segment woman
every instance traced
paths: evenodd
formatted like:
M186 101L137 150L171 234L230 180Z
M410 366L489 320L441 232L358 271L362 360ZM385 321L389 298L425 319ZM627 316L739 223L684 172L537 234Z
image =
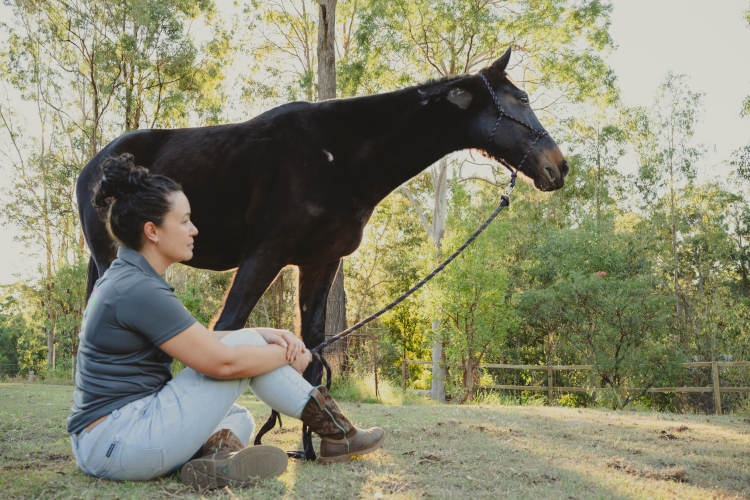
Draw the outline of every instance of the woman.
M211 332L193 318L161 276L171 264L191 259L197 229L190 220L190 204L178 183L134 165L132 155L124 154L104 160L101 180L94 190L93 202L113 239L120 244L116 259L97 282L84 313L78 353L74 403L67 427L78 466L87 474L110 479L151 479L182 467L181 479L197 489L213 488L255 477L274 477L286 470L287 454L271 446L247 446L254 426L250 413L234 402L249 386L260 399L279 412L300 419L321 437L320 461L324 463L348 461L352 456L367 453L381 446L385 434L379 427L361 431L349 422L323 386L314 388L300 375L311 360L311 353L291 332L267 328ZM170 368L172 358L180 360L187 367L172 379Z

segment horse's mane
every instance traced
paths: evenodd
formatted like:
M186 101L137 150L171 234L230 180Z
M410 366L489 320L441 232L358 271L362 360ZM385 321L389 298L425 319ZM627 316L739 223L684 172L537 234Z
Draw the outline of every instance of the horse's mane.
M440 78L435 78L427 80L428 81L413 86L413 88L419 88L426 87L438 84L444 84L459 80L460 79L465 78L469 74L463 74L461 75L456 75L448 76Z

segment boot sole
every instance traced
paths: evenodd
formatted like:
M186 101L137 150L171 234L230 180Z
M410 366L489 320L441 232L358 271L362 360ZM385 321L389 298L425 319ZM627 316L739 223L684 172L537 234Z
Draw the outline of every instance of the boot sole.
M220 488L231 483L241 485L252 483L252 479L259 479L276 477L286 470L288 458L285 452L273 446L258 445L246 447L228 458L216 459L208 457L191 460L181 468L181 481L198 490Z
M318 461L322 464L345 463L350 462L353 457L366 454L376 450L381 447L385 437L385 433L381 438L370 447L345 454L332 456L319 456Z

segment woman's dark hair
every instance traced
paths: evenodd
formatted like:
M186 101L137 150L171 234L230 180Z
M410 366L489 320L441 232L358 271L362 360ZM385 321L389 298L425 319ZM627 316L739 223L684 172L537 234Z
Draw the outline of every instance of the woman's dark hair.
M97 210L100 218L106 224L109 234L118 242L132 249L140 250L143 244L143 225L150 221L158 226L162 224L164 215L170 210L169 194L182 190L180 184L165 176L150 173L147 168L135 165L133 154L124 153L117 156L110 156L101 163L102 179L94 186L92 203Z

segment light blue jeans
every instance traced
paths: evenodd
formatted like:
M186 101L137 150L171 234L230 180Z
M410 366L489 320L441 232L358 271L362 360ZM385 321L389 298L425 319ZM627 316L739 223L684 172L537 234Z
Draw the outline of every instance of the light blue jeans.
M72 450L79 468L89 475L110 479L144 480L160 476L179 468L193 456L213 433L225 428L231 430L247 446L254 429L254 422L248 410L234 403L249 385L256 396L274 409L285 415L299 418L313 388L295 369L287 365L264 374L250 378L227 380L212 379L189 368L184 369L157 393L132 402L111 413L90 431L85 430L71 436ZM260 334L249 328L225 335L220 341L228 345L262 345L267 343Z

